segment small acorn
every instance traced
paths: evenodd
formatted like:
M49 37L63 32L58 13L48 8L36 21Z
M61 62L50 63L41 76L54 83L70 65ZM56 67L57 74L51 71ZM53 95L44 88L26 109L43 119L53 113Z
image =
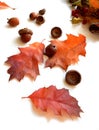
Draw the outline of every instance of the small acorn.
M39 15L36 19L36 23L37 25L41 25L45 22L45 18L41 15Z
M15 27L19 25L19 19L17 17L13 17L9 19L8 19L7 23L12 27Z
M38 15L37 13L33 12L31 12L29 16L30 20L32 20L32 21L36 19Z
M25 28L23 28L18 31L18 32L20 36L21 41L24 43L26 43L30 41L33 34L33 31L31 29Z
M81 74L76 70L69 70L65 75L65 80L67 84L74 86L80 83L81 81Z
M62 29L59 27L53 27L51 30L51 34L52 38L59 38L62 34Z

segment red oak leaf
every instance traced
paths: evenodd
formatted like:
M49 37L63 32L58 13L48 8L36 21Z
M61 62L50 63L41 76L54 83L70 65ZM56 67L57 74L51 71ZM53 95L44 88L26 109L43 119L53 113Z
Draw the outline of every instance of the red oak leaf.
M15 9L9 6L9 5L4 2L1 2L0 0L0 9L4 9L8 8Z
M46 67L51 67L51 68L55 66L59 66L65 70L66 70L69 65L77 63L79 59L79 55L85 56L86 53L85 48L86 44L86 40L85 36L84 36L80 34L79 36L75 36L71 34L69 34L68 36L67 34L67 39L63 41L57 40L51 40L51 44L55 45L57 49L56 53L51 57L47 59L46 63L45 64Z
M70 95L68 90L64 88L60 89L58 89L54 86L52 85L47 88L44 87L34 92L26 98L30 98L32 102L35 106L37 108L41 109L43 111L48 112L52 111L54 113L52 114L63 116L63 113L67 115L71 118L76 117L80 117L80 112L82 112L81 108L79 107L78 102L74 97L70 96Z
M10 76L9 80L16 78L19 81L26 75L35 80L37 76L38 74L39 76L39 71L38 64L42 62L43 62L43 57L44 45L41 43L40 43L36 42L38 43L34 43L30 45L28 46L30 47L20 48L19 47L20 53L12 56L8 57L7 61L5 63L9 64L10 66L10 67L7 72L11 75Z

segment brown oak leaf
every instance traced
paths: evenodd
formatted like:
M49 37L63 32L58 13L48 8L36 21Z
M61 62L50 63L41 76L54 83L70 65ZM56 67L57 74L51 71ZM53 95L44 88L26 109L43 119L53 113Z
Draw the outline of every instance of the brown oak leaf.
M79 59L79 55L85 56L86 52L85 48L86 44L86 38L85 36L81 34L79 36L71 35L73 34L69 34L68 33L67 38L68 39L61 41L57 39L53 40L50 41L52 45L53 44L55 47L56 45L57 50L55 54L52 57L48 58L45 64L46 67L50 67L51 68L55 66L58 66L64 69L65 71L69 65L77 63Z

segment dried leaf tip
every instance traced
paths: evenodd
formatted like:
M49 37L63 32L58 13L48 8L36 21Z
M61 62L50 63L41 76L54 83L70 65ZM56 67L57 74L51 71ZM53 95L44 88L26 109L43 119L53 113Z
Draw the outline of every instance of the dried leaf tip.
M10 6L4 2L1 2L0 0L0 9L5 9L9 8L14 10L16 9Z

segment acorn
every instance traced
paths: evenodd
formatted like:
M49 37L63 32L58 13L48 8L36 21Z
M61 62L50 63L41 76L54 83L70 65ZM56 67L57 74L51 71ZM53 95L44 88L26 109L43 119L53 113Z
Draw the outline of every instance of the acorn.
M19 19L17 17L13 17L9 19L8 19L7 23L12 27L15 27L19 25Z
M24 29L20 29L18 32L20 36L21 41L25 43L29 42L30 41L33 34L33 31L32 30L27 28L22 28Z

